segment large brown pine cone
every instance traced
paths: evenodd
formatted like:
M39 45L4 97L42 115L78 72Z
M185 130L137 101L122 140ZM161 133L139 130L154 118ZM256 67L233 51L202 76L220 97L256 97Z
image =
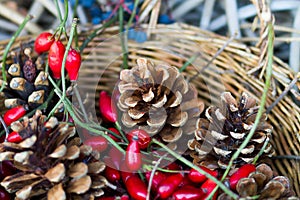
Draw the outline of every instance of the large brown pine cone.
M247 178L243 178L238 182L236 190L238 194L241 199L253 199L250 197L258 196L258 200L276 199L285 200L299 200L299 198L295 197L295 193L291 188L290 182L288 178L284 176L275 176L273 170L267 165L263 163L256 167L256 171L250 174ZM231 198L224 193L219 196L217 200L230 200Z
M89 146L82 145L80 138L75 137L75 127L71 126L66 123L58 123L57 118L51 118L46 122L46 116L42 115L38 110L35 115L30 119L26 118L22 122L16 121L10 126L14 131L18 131L24 139L21 143L15 143L5 142L0 145L0 161L7 160L12 160L14 165L20 172L6 178L0 183L8 192L15 193L17 199L23 200L26 199L46 199L53 200L76 199L93 199L104 194L103 189L108 183L106 179L99 174L105 169L105 164L99 160L99 155Z
M203 109L204 105L201 101L197 99L197 92L195 88L185 80L183 75L179 72L177 68L166 64L160 64L155 66L148 60L140 57L137 61L137 65L131 69L122 70L120 76L120 81L118 87L120 93L120 97L118 103L118 107L121 111L121 122L125 129L138 128L147 131L151 136L158 135L165 143L175 143L177 140L181 142L190 137L195 130L196 125L196 121Z
M221 107L211 106L205 110L205 118L200 118L198 121L194 139L190 140L188 146L192 151L191 155L195 163L202 165L208 166L211 168L226 168L233 155L237 150L248 135L253 125L259 108L256 104L256 100L245 93L243 94L238 102L235 99L228 91L221 94ZM272 130L272 126L266 122L266 115L263 115L257 128L253 136L248 144L242 151L238 158L234 162L236 168L246 163L252 162L255 156L258 155L264 144L270 140ZM263 156L271 156L274 151L270 143L268 143L263 153Z

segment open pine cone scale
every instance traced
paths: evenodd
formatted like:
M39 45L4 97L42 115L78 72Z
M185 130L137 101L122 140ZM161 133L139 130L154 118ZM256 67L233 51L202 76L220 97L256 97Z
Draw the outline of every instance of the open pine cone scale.
M160 137L165 143L174 143L185 137L189 137L194 132L196 124L196 119L200 114L203 111L204 105L201 101L197 99L197 90L185 80L183 75L179 72L177 68L164 64L154 65L146 59L142 58L137 60L137 65L131 69L121 71L118 87L120 93L120 97L117 105L121 112L121 123L126 131L135 128L146 130L151 136Z
M225 169L231 158L240 146L249 133L254 123L258 110L255 99L244 93L238 103L229 92L224 92L221 96L221 107L212 106L208 107L205 112L205 118L200 118L197 123L197 130L195 133L195 139L189 141L188 146L193 151L191 155L194 159L194 163L203 164L218 167ZM243 164L252 162L255 157L266 142L269 142L272 130L272 126L265 122L267 115L263 115L257 128L253 136L250 141L244 149L242 149L240 156L233 162L238 166ZM274 151L270 143L268 143L262 155L271 156L274 152Z

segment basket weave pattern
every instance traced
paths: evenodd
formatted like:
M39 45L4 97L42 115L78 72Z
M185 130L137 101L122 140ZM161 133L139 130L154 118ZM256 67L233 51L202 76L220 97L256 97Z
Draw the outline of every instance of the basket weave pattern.
M155 63L165 62L177 67L181 68L187 60L194 56L198 57L182 72L197 88L199 98L203 100L207 106L213 104L217 104L221 93L225 91L230 91L235 97L239 97L242 92L246 92L255 97L259 103L264 86L264 76L259 78L261 70L258 66L260 49L248 46L237 41L233 41L228 44L223 52L215 58L211 64L204 69L207 64L221 47L227 42L228 38L190 26L183 24L175 24L171 25L157 25L156 28L151 29L151 34L147 41L143 43L138 43L128 39L128 63L129 67L134 66L137 58L142 57L149 59ZM96 95L101 90L113 91L117 84L119 73L122 68L122 50L118 32L120 27L110 27L93 39L84 50L83 61L79 76L79 87L97 99ZM276 155L290 155L299 156L300 148L300 107L296 104L293 95L286 95L270 112L268 120L274 127L272 143L276 151ZM274 56L273 71L273 80L267 101L267 107L271 105L279 96L295 76L285 63ZM272 163L278 171L278 173L289 177L298 196L300 195L300 165L299 161L291 159L273 159ZM90 31L80 33L79 41L83 41L90 32ZM4 49L7 44L7 41L0 43L0 49ZM26 42L33 39L28 36L20 39ZM148 25L142 25L142 29L146 30ZM1 50L0 55L3 56L3 50ZM14 45L19 46L18 41ZM255 67L257 70L253 73ZM200 72L198 76L196 72Z

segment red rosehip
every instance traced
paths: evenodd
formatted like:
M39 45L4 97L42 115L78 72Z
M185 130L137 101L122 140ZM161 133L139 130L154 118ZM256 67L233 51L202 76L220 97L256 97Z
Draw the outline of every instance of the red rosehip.
M133 139L128 145L126 149L125 159L125 163L126 163L128 169L132 171L135 171L140 169L142 165L142 159L139 145L137 140Z
M7 140L8 142L17 143L22 141L23 139L18 132L13 131L13 133L12 131L9 135L8 133Z
M248 177L250 173L254 172L256 170L255 165L251 164L246 164L242 166L239 169L231 175L229 179L230 187L231 189L235 190L237 184L240 179Z
M13 199L11 194L10 194L2 187L0 187L0 199L3 200L12 200Z
M71 48L68 53L65 66L66 67L66 71L68 72L70 80L72 81L76 81L78 76L78 72L81 64L81 56L79 52L74 49Z
M180 188L174 192L172 196L174 200L199 200L203 199L204 194L201 189L193 187L194 186L187 186Z
M48 61L48 63L53 75L53 78L58 79L62 78L61 77L61 73L62 63L65 51L65 47L62 42L58 40L59 41L54 41L49 50Z
M26 110L24 106L21 105L10 109L4 114L3 119L6 125L9 126L10 126L12 122L16 121L22 117L26 114Z
M138 175L132 175L126 180L125 184L128 192L131 197L136 200L146 200L147 194L147 188L146 184L142 181Z
M133 137L137 137L138 139L138 143L140 147L140 149L146 149L148 147L151 140L151 138L149 134L145 131L141 129L133 129L135 130L131 130L129 133L128 132L126 136L129 142L131 142L133 139Z
M207 179L201 186L201 188L204 194L205 194L203 199L206 199L215 188L218 185L215 182L210 179ZM213 197L213 198L211 199L216 200L217 196L217 192L216 192Z
M181 173L177 173L169 176L159 184L157 191L158 197L162 199L166 199L171 196L180 184L181 183L183 179L183 175Z
M111 122L115 123L117 120L117 115L115 107L114 109L114 104L112 102L111 95L110 97L106 91L102 91L100 92L99 101L99 106L100 112L103 118L108 121Z
M36 52L40 54L45 52L49 51L50 48L54 41L54 38L52 34L48 32L44 32L40 34L36 39L34 43L34 48Z
M192 182L196 183L200 183L204 182L207 178L205 175L192 168L189 172L188 177ZM218 172L216 171L211 170L203 166L199 166L199 168L200 168L211 175L215 177L219 176L218 175Z
M166 173L160 172L161 171L156 171L154 174L152 181L151 188L152 191L156 192L159 185L162 181L166 179L167 176ZM149 184L151 173L151 171L147 171L145 175L146 179L148 182Z

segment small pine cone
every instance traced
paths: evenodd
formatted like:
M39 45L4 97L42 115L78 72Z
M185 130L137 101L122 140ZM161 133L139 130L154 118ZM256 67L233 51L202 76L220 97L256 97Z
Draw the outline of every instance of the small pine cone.
M236 187L236 191L241 199L253 199L250 197L259 196L259 200L276 199L285 200L283 199L290 200L295 200L300 198L295 197L295 193L291 188L290 182L288 178L284 176L275 176L272 169L267 164L263 163L256 167L256 171L252 173L246 178L240 179ZM230 200L231 198L224 193L219 196L217 200Z
M30 109L35 108L45 102L51 89L48 79L48 76L45 72L45 64L42 56L36 54L32 51L31 47L25 47L24 49L22 44L18 50L12 52L6 63L6 72L8 77L8 81L7 86L4 91L6 97L4 102L6 107L9 108L14 107L21 104L28 104ZM26 43L25 46L29 46Z
M258 107L254 98L250 97L244 92L238 103L229 92L224 92L221 96L221 107L211 106L206 109L205 116L207 118L201 118L198 120L197 129L195 133L195 138L189 141L188 146L192 151L191 156L194 160L194 163L207 166L210 168L218 168L225 169L233 155L237 150L248 135L254 123L258 111ZM241 152L238 158L234 162L236 168L246 163L252 162L254 158L261 150L265 142L269 142L272 131L272 126L266 122L266 117L264 114L252 138L245 148ZM274 151L270 143L268 143L263 153L263 156L271 156L274 152Z
M46 122L46 116L42 115L38 110L35 115L31 119L26 118L21 122L14 122L11 127L14 130L18 130L23 140L19 143L15 143L5 142L0 145L0 161L7 160L12 160L14 165L19 171L15 174L4 179L1 184L8 192L15 193L17 200L34 199L62 200L67 199L93 199L104 194L103 189L108 183L105 177L99 175L105 168L104 162L99 161L99 153L94 152L90 146L82 145L79 137L75 137L75 127L70 126L66 123L58 123L57 118L51 118Z
M137 65L131 69L121 71L120 80L118 87L120 93L120 97L117 104L122 113L121 122L125 129L137 128L145 130L152 136L158 134L165 143L174 143L180 139L181 143L183 139L192 138L190 136L195 130L197 119L203 110L204 104L197 99L197 92L195 88L185 80L183 75L181 75L177 68L166 64L162 64L155 66L146 59L140 57L137 61ZM186 147L186 143L182 146Z

